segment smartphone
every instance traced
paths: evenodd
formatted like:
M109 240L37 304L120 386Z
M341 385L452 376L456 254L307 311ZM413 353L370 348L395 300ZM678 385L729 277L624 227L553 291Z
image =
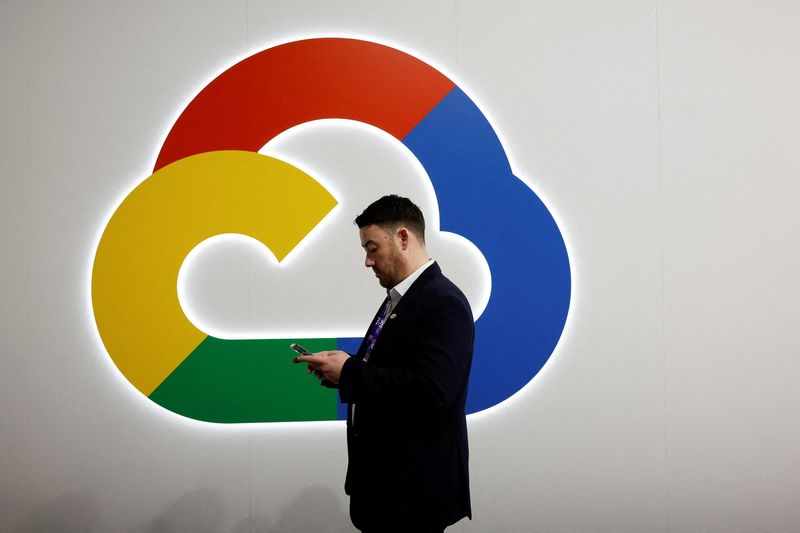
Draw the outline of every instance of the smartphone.
M310 352L302 346L296 343L292 343L291 345L290 343L290 348L297 353L301 355L312 355L312 353Z

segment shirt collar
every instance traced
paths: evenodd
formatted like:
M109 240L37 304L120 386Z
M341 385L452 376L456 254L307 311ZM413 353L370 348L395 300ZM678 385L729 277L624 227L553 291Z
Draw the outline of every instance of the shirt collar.
M395 286L387 291L389 297L392 302L392 308L397 305L397 303L400 299L408 290L411 286L426 269L434 263L434 259L429 259L429 260Z

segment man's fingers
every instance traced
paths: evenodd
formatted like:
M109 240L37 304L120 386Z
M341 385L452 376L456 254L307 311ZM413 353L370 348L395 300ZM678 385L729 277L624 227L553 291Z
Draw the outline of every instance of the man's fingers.
M296 363L307 363L307 372L317 371L320 367L324 366L325 362L318 354L308 356L302 355L297 357L292 360Z
M305 362L318 364L322 362L323 358L329 357L337 353L336 349L329 351L322 351L314 353L310 355L300 355L294 358L293 362L297 363L301 363Z
M327 358L338 352L334 351L324 351L315 353L311 355L299 355L293 359L294 363L307 363L306 372L308 374L312 374L319 379L324 379L326 370L331 364Z

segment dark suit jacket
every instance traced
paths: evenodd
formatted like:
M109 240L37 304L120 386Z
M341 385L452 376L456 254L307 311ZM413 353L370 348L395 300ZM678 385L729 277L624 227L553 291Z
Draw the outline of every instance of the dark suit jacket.
M357 354L346 362L341 373L339 387L342 401L356 404L354 421L351 408L347 421L348 465L345 490L351 497L351 515L355 526L372 525L397 516L427 516L443 528L471 514L468 471L468 452L465 405L473 349L474 327L472 312L463 293L442 274L438 264L434 263L425 270L402 297L385 324L367 362L362 361L367 342L363 342Z

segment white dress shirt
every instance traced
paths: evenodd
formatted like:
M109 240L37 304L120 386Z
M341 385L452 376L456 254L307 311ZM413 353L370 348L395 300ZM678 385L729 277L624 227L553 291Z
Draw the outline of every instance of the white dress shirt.
M422 273L427 268L434 263L434 259L429 259L429 260L408 276L402 281L387 291L391 302L389 313L392 312L401 298L408 290L411 286Z

